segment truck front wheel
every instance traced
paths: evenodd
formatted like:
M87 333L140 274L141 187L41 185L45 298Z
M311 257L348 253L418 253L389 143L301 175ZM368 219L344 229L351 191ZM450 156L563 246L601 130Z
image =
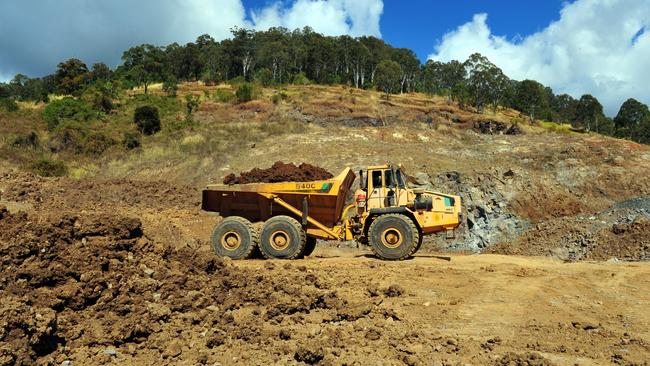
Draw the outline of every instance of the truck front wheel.
M263 226L260 235L260 241L259 248L264 257L271 259L294 259L298 258L303 254L306 243L306 234L299 222L293 218L288 216L275 216L266 221Z
M408 217L400 214L385 214L374 219L368 231L369 244L377 257L387 260L402 260L410 257L417 249L420 237L418 229Z
M213 231L211 239L212 245L215 252L218 256L227 257L234 259L247 259L251 257L259 242L257 230L253 228L251 222L242 217L233 216L226 218L216 225Z

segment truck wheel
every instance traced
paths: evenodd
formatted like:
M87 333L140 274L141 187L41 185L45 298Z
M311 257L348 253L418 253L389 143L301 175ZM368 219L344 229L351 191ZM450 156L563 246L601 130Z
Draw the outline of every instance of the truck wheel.
M253 255L254 251L258 244L259 240L258 232L253 228L251 222L242 217L233 216L226 218L216 225L213 231L211 239L213 248L215 252L218 256L227 257L234 259L248 259Z
M370 246L377 257L387 260L402 260L411 256L417 249L420 235L418 229L408 217L400 214L387 214L378 217L373 221L369 229L368 234Z
M306 234L298 221L291 217L287 216L275 216L266 221L261 230L259 247L264 257L268 258L283 259L294 259L298 258L303 254L306 243Z
M305 248L303 254L304 257L310 256L314 251L317 243L317 239L312 237L307 237L306 240Z

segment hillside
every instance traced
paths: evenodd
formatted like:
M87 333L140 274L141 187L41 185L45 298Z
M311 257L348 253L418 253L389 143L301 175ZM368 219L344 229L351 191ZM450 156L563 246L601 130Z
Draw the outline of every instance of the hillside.
M416 94L394 95L387 102L380 93L344 87L308 86L290 86L279 89L258 89L254 100L240 104L233 102L233 87L225 84L208 87L193 82L181 85L176 98L165 97L159 85L150 86L151 95L145 96L137 89L117 101L115 110L97 120L83 123L85 137L75 133L75 124L49 132L40 116L42 106L27 106L19 112L2 115L2 162L5 170L29 170L30 163L42 156L65 162L71 179L62 179L72 185L98 180L96 190L109 189L114 181L129 180L188 186L187 197L177 198L195 203L200 186L219 181L228 174L272 165L276 161L313 163L335 173L350 165L355 171L365 166L389 161L402 164L422 184L432 185L435 189L462 195L469 220L460 238L454 242L436 241L426 246L431 248L475 251L500 242L512 243L522 232L551 231L562 238L541 248L508 245L507 253L547 255L553 250L569 259L589 257L583 249L574 248L580 240L599 241L600 231L617 224L630 224L638 213L648 213L646 196L650 190L650 147L595 134L579 134L553 123L532 123L515 111L500 108L497 113L476 114L442 98ZM119 143L125 133L137 133L132 117L135 107L144 104L155 104L161 109L162 131L152 136L140 136L141 147L130 150ZM200 98L200 107L188 120L184 112L185 97L189 94ZM488 130L500 123L506 128L514 125L521 134L509 135ZM36 146L15 143L34 131L38 140ZM98 141L107 141L104 151L87 150ZM207 224L202 236L191 235L191 239L206 239L211 225ZM642 251L628 259L643 259L648 254ZM636 205L619 204L640 197ZM602 212L613 208L614 213L604 218ZM573 236L561 237L568 230ZM194 197L190 186L197 190ZM93 140L87 136L102 136Z
M2 327L0 364L91 360L95 363L110 363L114 358L131 363L230 364L302 364L373 361L391 364L506 364L526 361L535 364L641 363L650 355L648 305L650 244L650 146L590 133L573 132L565 125L530 120L514 110L501 108L480 114L437 96L413 93L383 97L382 93L340 86L294 85L278 88L255 87L253 100L236 104L233 85L180 84L176 97L166 97L161 85L150 86L146 97L139 88L116 96L113 110L81 121L69 117L48 131L42 104L20 103L18 112L0 112L0 207L2 271L0 312L14 323ZM211 229L220 218L200 211L200 188L231 174L271 165L277 161L314 164L335 173L350 165L355 170L389 161L403 164L415 183L462 196L465 219L455 240L429 236L415 260L396 263L381 262L349 243L320 243L314 256L294 262L262 261L234 262L217 260L208 248ZM140 134L132 120L135 108L150 104L160 109L161 131L148 137ZM186 112L188 94L200 101L197 111ZM52 172L58 161L66 166L61 177L42 177ZM140 146L126 145L125 133L138 141ZM470 256L466 253L506 254Z

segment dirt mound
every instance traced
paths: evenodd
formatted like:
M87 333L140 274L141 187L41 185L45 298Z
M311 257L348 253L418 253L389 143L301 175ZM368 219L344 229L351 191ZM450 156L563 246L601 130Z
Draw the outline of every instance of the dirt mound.
M257 350L269 346L278 350L274 357L279 364L295 360L310 363L336 359L336 351L347 347L335 325L364 319L367 326L400 320L395 312L380 305L382 300L369 301L369 296L349 300L303 267L294 267L290 264L280 267L269 261L262 272L238 268L211 255L203 255L188 247L178 249L153 243L144 237L139 219L106 215L59 216L45 219L0 210L0 311L3 321L0 327L0 365L45 363L59 364L66 360L99 365L117 359L129 362L134 357L147 362L202 364L228 350L245 345ZM326 340L316 347L308 332L332 323ZM368 330L361 328L345 328L346 338L363 338ZM400 332L385 332L383 336L396 342L401 338ZM397 350L391 349L376 358L401 357ZM257 356L237 354L243 364Z
M241 173L239 177L234 174L227 175L222 182L225 184L237 184L260 183L291 182L305 182L329 179L333 177L331 173L322 168L306 163L302 163L298 166L291 163L285 163L278 161L269 168L265 169L254 168L250 171Z

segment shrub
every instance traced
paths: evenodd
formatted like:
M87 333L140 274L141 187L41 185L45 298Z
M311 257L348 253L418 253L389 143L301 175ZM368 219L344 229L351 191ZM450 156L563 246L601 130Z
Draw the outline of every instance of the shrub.
M244 83L238 88L236 92L236 96L238 103L242 103L250 101L253 99L253 89L251 85L247 83Z
M93 106L95 109L105 113L109 113L114 107L112 99L108 96L104 94L97 94L94 99L93 102Z
M256 72L255 77L255 81L266 87L267 87L273 84L273 75L271 71L267 68L261 68Z
M186 114L187 118L191 118L192 115L194 111L198 110L198 109L200 105L200 97L189 94L188 93L185 97L186 105Z
M12 143L13 146L20 147L24 147L37 148L39 145L39 138L36 132L32 131L26 135L20 135L15 138Z
M271 98L272 103L278 105L281 100L281 98L279 94L274 94Z
M311 82L306 76L303 72L297 73L299 74L294 75L293 80L292 79L293 84L304 85L310 84Z
M36 174L45 177L56 177L63 176L67 174L67 168L63 161L59 161L46 159L41 159L36 161L30 165L29 169Z
M227 103L231 102L235 99L235 95L233 93L226 90L221 89L217 89L215 96L216 100L223 103Z
M72 121L68 120L63 122L58 126L56 128L50 139L48 146L51 151L56 153L64 151L72 151L75 153L82 153L84 141L88 133L88 127L76 121Z
M69 119L77 121L87 121L97 116L96 112L87 104L83 102L70 97L64 97L66 98L49 103L45 108L42 115L47 123L47 126L50 131L55 129L64 119Z
M151 106L142 106L137 108L136 109L134 115L134 122L137 126L140 132L146 135L152 135L160 131L161 127L159 113L158 108Z
M109 148L116 144L116 141L100 132L95 132L88 135L85 139L83 143L82 152L87 154L96 155L100 155L104 153Z
M131 132L125 132L123 137L122 144L126 149L130 150L135 149L141 146L141 144L139 134Z
M177 81L175 77L171 77L164 81L164 82L162 86L163 90L168 96L172 97L176 97L177 93L178 87Z
M18 111L19 107L17 103L14 100L6 98L0 98L0 110L3 110L9 112L13 112Z
M237 76L229 81L230 84L234 86L236 85L243 84L246 82L245 78L242 76Z

